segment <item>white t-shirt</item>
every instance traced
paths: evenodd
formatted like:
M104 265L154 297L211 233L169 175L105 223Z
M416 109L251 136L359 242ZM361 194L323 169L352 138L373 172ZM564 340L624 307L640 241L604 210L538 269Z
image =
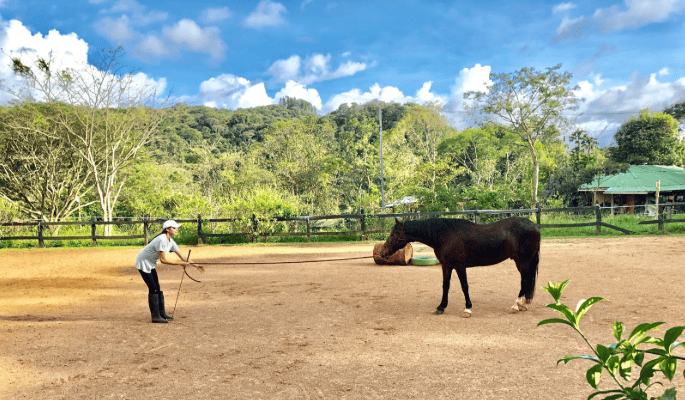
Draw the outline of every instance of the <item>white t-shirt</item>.
M159 256L158 252L162 251L166 253L170 252L179 251L179 249L173 238L169 238L168 242L165 234L161 234L153 239L152 241L139 252L136 258L136 268L144 272L149 273L152 271L159 260Z

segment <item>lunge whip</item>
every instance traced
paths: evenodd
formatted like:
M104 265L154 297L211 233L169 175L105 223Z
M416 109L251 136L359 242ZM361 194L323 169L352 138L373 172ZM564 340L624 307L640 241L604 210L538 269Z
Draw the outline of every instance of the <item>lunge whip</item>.
M182 282L185 274L186 276L187 274L187 272L185 270L185 264L183 267L182 277L180 281L179 288L177 293L177 297L175 303L174 308L171 315L173 316L175 312L176 307L180 293ZM187 262L189 262L191 251L191 249L189 249L188 254L186 261Z

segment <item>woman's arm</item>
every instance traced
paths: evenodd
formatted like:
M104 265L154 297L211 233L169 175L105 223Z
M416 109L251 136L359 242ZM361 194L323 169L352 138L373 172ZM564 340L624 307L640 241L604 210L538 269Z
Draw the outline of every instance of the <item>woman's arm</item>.
M175 252L179 257L183 261L174 261L167 257L169 253L161 251L158 252L160 262L164 264L177 265L181 265L185 266L188 265L187 261L186 261L180 253L181 252Z
M181 251L174 251L175 254L182 260L188 262L188 259L183 256L180 252Z

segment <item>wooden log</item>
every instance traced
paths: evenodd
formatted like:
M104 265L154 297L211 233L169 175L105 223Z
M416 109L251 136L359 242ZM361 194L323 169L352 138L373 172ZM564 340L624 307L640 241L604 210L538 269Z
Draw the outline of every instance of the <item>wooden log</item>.
M410 242L404 248L400 249L391 255L386 257L381 257L380 252L384 244L385 243L376 243L374 247L373 253L373 257L376 264L381 265L408 265L413 255L413 248Z

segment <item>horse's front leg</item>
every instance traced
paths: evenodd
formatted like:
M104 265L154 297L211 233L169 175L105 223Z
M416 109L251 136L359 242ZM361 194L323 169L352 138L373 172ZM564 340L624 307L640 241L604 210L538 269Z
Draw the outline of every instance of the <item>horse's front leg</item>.
M434 314L443 314L445 309L448 304L448 296L450 285L452 271L452 267L442 264L443 280L443 293L441 302L434 312Z
M465 267L458 267L454 269L456 269L457 275L460 281L461 287L464 295L465 301L465 309L463 310L462 317L467 318L471 317L471 312L472 304L469 296L466 269Z

